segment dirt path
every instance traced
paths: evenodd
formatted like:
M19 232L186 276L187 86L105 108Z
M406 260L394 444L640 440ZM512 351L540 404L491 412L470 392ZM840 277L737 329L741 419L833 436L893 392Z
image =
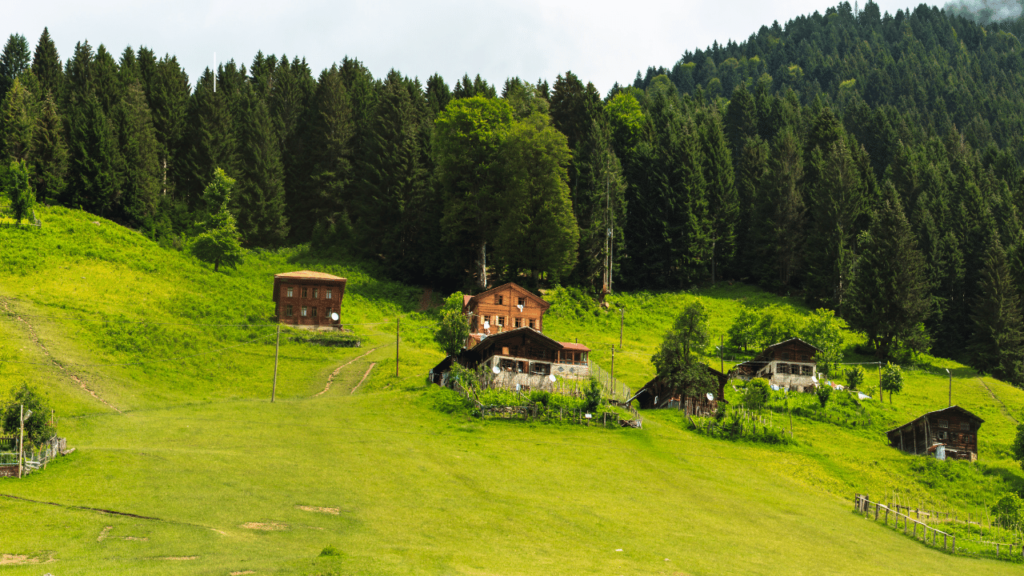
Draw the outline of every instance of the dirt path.
M354 394L355 392L362 384L367 378L376 365L376 362L371 363L361 379L357 384L350 392L350 394Z
M359 359L364 357L375 351L379 347L376 347L369 350L365 353L352 359L335 369L329 376L324 389L314 395L314 397L320 396L326 393L330 388L334 378L339 374L342 369Z
M432 289L428 288L425 288L421 297L418 310L421 312L427 311L430 306L432 299Z
M994 400L998 403L1002 411L1007 418L1016 424L1020 423L1011 415L1009 411L1005 405L994 393L991 389L984 381L980 376L978 379L988 392L992 398Z
M53 365L67 374L69 378L79 385L79 387L100 402L115 411L121 413L119 409L98 395L93 389L89 388L79 376L67 368L54 358L44 344L40 340L34 328L31 324L16 313L11 310L6 299L2 299L0 302L2 302L4 309L9 315L25 325L31 338Z

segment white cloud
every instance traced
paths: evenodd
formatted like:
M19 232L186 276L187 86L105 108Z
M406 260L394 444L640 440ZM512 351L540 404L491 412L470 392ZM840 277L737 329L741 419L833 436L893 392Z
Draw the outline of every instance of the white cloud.
M615 81L630 83L637 72L651 65L671 66L685 50L708 46L714 41L743 40L762 26L833 6L836 1L809 0L696 2L539 0L513 2L421 1L276 1L182 0L154 3L114 0L8 3L0 30L4 37L12 33L25 34L33 48L44 26L48 26L63 60L70 56L76 42L86 39L119 55L126 45L151 47L157 54L175 54L193 79L213 62L213 57L248 64L256 53L306 57L315 73L346 56L362 59L377 77L393 68L422 80L438 71L451 86L465 73L479 74L499 87L506 77L519 76L531 81L542 77L552 82L557 74L570 70L605 93ZM881 0L881 10L895 12L904 2Z

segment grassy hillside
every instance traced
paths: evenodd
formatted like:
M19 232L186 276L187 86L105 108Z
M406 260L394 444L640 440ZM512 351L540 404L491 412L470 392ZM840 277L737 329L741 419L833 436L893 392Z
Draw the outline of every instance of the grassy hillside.
M342 255L292 251L252 253L238 269L220 273L95 216L61 209L43 209L41 230L0 230L0 398L26 380L45 390L76 453L26 480L0 479L0 555L11 555L10 574L223 574L250 571L259 574L795 574L821 572L859 574L1010 573L1020 569L1003 563L949 557L850 513L853 492L880 494L898 488L906 499L976 512L1006 490L1024 488L1021 470L1007 452L1024 393L948 361L925 357L910 372L906 392L889 404L844 405L841 399L823 415L812 410L810 396L794 420L795 444L781 447L710 439L686 430L677 412L647 411L644 430L613 430L477 419L436 409L444 393L425 384L424 375L442 355L431 339L432 312L419 312L423 290L385 281L373 270ZM269 403L276 327L271 320L272 273L309 267L350 278L341 317L363 341L362 348L332 348L294 341L291 331L282 331L277 403ZM879 432L946 403L945 366L955 370L954 401L984 417L980 464L942 463L902 455L886 447ZM650 356L678 309L694 294L617 294L627 309L623 351L616 353L616 376L635 388L651 377ZM558 340L580 339L607 369L612 344L618 344L619 317L557 292L546 328ZM802 306L739 285L701 293L722 333L744 301ZM402 319L401 378L394 376L394 331L397 317ZM856 416L859 425L837 426L835 421ZM148 518L104 514L92 509L125 512ZM329 545L341 556L318 556Z

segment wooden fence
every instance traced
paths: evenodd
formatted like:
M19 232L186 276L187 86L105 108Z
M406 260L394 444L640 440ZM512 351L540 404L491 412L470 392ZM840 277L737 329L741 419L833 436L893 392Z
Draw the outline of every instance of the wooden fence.
M920 519L922 514L939 522L956 522L954 513L952 520L949 512L945 512L945 518L939 513L894 504L888 505L872 502L867 495L857 494L854 500L855 510L870 518L873 513L874 521L879 521L898 530L902 527L903 533L936 548L940 547L939 536L942 537L941 548L948 553L961 556L992 557L996 559L1024 562L1024 543L1017 544L1011 543L961 539L961 543L958 548L956 535L936 528ZM893 521L890 525L890 515Z
M74 448L68 449L66 439L55 436L40 446L26 450L21 458L22 466L22 476L38 470L44 469L48 463L56 458L70 454L76 450ZM16 476L19 460L19 455L16 444L13 451L0 452L0 476Z
M2 219L0 219L0 228L13 228L25 226L29 226L39 228L41 228L41 221L36 216L33 209L30 221L25 224L13 221L13 216L9 222ZM0 214L0 218L4 218L1 212Z

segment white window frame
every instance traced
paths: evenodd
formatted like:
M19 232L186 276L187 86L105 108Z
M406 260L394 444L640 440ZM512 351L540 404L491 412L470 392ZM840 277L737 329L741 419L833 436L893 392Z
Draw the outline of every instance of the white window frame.
M331 288L327 288L326 287L325 292L326 299L332 299L332 290Z
M306 306L302 306L301 309L301 316L304 317L308 317L308 307Z
M293 287L290 286L286 288L286 293L288 298L290 298L294 297L293 294Z

